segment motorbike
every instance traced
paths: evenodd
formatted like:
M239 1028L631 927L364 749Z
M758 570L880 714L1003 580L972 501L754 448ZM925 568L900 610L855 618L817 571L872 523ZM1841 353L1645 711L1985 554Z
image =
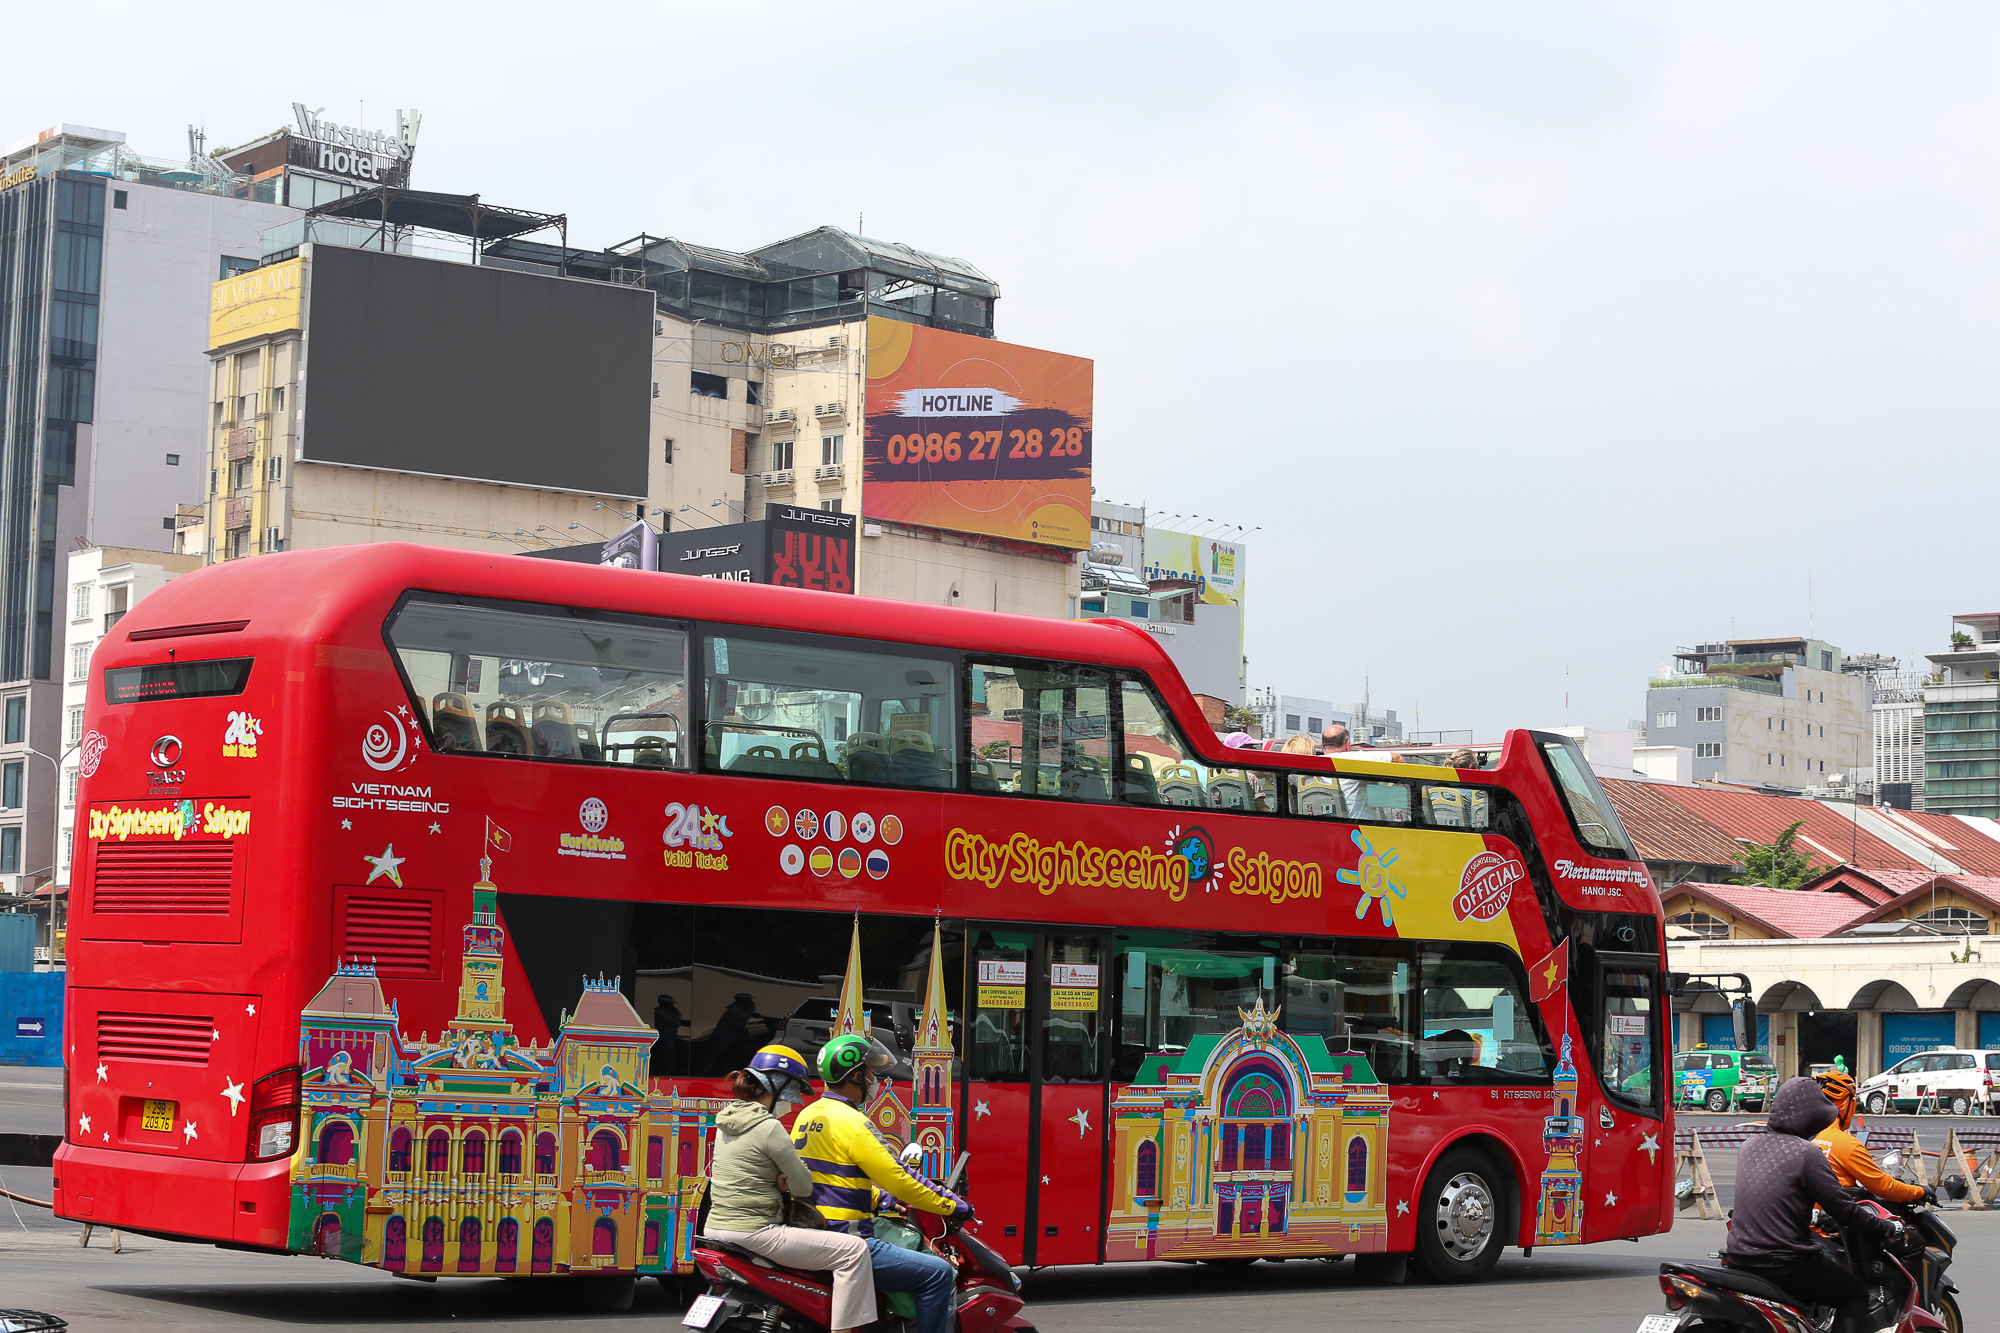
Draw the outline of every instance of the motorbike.
M1953 1281L1946 1275L1957 1238L1933 1209L1920 1204L1890 1204L1855 1190L1857 1201L1905 1224L1902 1238L1884 1245L1837 1227L1816 1211L1815 1226L1831 1229L1829 1245L1839 1263L1863 1277L1871 1292L1871 1327L1881 1328L1893 1319L1896 1333L1921 1333L1925 1330L1964 1333ZM1720 1267L1669 1262L1660 1265L1659 1281L1667 1311L1643 1319L1636 1333L1722 1333L1744 1329L1760 1333L1819 1333L1825 1326L1825 1307L1814 1307L1748 1271L1729 1267L1725 1248ZM1898 1170L1895 1153L1883 1163L1893 1175Z
M829 1274L787 1268L735 1245L709 1237L696 1236L693 1257L699 1273L710 1282L707 1294L696 1297L682 1321L687 1328L713 1333L828 1333L832 1307L832 1285ZM916 1214L911 1221L884 1212L876 1220L877 1236L911 1248L922 1248L951 1262L958 1273L953 1302L958 1333L1037 1333L1022 1316L1021 1281L1005 1260L959 1222L931 1214ZM867 1328L885 1333L907 1333L914 1328L913 1308L902 1294L878 1292L879 1318ZM944 1186L951 1190L962 1177L970 1154L961 1154Z

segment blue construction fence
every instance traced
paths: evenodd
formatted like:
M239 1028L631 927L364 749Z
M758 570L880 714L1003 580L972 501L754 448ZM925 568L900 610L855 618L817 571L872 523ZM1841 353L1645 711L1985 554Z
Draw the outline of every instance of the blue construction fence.
M0 972L0 1065L60 1066L64 1063L62 1034L66 972L59 971L45 972Z

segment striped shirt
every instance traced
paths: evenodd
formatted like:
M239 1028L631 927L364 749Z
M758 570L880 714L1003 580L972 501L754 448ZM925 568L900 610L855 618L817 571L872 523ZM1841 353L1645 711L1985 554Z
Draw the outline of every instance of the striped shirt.
M919 1210L948 1216L961 1205L955 1195L932 1187L907 1171L855 1105L829 1093L800 1111L793 1126L793 1144L814 1180L812 1201L832 1229L870 1237L881 1191Z

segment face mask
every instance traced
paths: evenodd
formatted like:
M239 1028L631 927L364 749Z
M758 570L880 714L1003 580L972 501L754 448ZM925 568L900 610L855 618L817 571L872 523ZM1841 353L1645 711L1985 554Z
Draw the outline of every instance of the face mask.
M781 1119L797 1108L798 1103L785 1100L775 1100L772 1107L772 1114Z

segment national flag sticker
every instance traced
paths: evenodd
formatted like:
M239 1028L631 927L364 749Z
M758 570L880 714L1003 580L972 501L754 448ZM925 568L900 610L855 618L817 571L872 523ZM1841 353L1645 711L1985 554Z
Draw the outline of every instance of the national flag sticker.
M838 856L838 867L842 876L849 879L856 878L862 871L862 855L857 849L850 847L841 850Z
M793 826L798 837L810 842L818 835L820 822L816 813L810 810L801 809L794 817Z
M866 857L866 869L870 876L879 880L885 878L890 868L890 859L886 851L877 848L869 851Z
M780 856L781 869L788 875L797 875L804 867L806 858L802 849L795 844L788 844L782 850Z
M879 824L879 830L882 842L886 845L895 845L900 842L903 832L903 827L899 817L892 814L883 817Z
M809 864L813 874L817 876L826 876L831 872L834 862L834 854L830 848L816 847L809 853Z
M832 842L838 842L845 836L846 828L846 820L841 812L830 812L824 817L823 826L826 838Z
M787 810L781 806L773 805L767 810L765 818L767 830L773 837L783 837L790 826L791 818Z
M863 811L855 814L849 822L851 835L855 842L865 844L873 840L876 832L876 825L872 816Z

